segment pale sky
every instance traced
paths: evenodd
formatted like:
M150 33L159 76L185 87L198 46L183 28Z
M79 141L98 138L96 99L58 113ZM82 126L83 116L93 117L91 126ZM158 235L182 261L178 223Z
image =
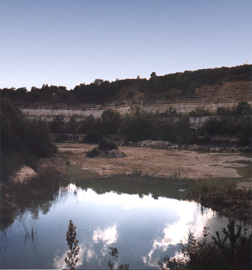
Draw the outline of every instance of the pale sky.
M51 85L63 85L70 89L81 83L89 84L97 78L112 81L118 79L135 78L139 75L143 78L148 78L153 71L158 75L215 67L240 65L246 62L251 63L252 35L252 0L247 0L0 0L0 88L7 87L25 87L29 90L31 86L41 87L43 83Z

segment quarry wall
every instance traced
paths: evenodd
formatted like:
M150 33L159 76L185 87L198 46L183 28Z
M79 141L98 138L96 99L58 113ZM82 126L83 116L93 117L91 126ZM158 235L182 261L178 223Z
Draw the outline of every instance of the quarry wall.
M137 108L146 112L165 112L171 108L175 109L179 113L185 114L198 108L215 112L219 106L220 107L231 108L238 105L240 102L247 101L251 106L252 100L252 89L250 81L231 81L216 85L204 85L196 89L194 95L191 97L186 96L177 98L157 98L150 100L139 98L120 100L106 104L101 105L97 104L71 104L51 103L53 104L45 103L32 103L18 104L18 106L25 115L29 118L40 118L47 121L52 121L55 116L62 116L65 122L67 121L73 116L79 121L84 118L92 115L96 118L100 117L103 111L107 109L112 109L119 112L122 115L134 113Z

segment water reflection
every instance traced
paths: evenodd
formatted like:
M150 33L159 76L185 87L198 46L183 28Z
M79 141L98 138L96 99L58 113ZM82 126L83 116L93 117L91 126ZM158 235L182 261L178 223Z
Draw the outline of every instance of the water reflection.
M120 252L120 262L129 263L131 269L157 267L159 261L167 254L171 256L175 255L180 241L187 236L189 228L195 232L195 236L201 236L203 227L207 225L215 230L224 228L229 220L216 216L213 211L206 209L202 214L200 206L196 203L161 197L154 199L151 193L140 197L138 193L133 194L133 188L131 194L123 193L119 194L112 191L99 193L90 188L84 189L71 184L59 192L59 197L64 194L63 199L56 199L47 211L40 211L36 218L36 249L31 245L24 244L24 238L20 233L20 223L17 218L6 234L6 241L1 241L1 268L55 268L62 269L66 267L64 260L68 248L65 239L65 234L70 218L77 226L78 236L80 249L78 267L88 269L107 268L107 263L111 259L108 253L110 245L116 246ZM26 225L31 223L35 216L28 212L22 218Z
M104 243L102 253L104 257L108 252L108 246L109 246L117 242L118 236L116 225L113 225L115 226L104 228L106 229L95 229L93 232L93 234L92 239L94 243L99 243L97 242L101 241Z
M194 232L196 237L200 238L202 234L203 228L212 217L213 219L213 211L209 209L206 209L203 214L199 210L198 205L194 203L180 202L175 200L171 202L177 212L179 217L177 221L173 223L166 223L162 231L162 235L153 240L152 247L147 256L143 256L143 262L151 266L158 266L155 262L159 260L160 250L162 253L166 252L169 256L173 256L174 251L180 242L181 240L185 240L189 229Z

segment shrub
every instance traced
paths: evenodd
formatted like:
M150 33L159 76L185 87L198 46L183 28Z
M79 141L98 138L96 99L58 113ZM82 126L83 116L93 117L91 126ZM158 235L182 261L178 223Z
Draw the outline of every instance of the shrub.
M95 120L93 116L94 115L90 115L90 116L80 122L79 121L78 133L80 133L84 134L88 132L88 130L90 130L91 129L93 125Z
M60 134L56 136L55 141L57 143L65 142L68 138L68 135L64 134Z
M113 142L104 140L101 140L99 144L99 150L105 151L109 150L118 149L117 145Z
M119 129L121 122L120 114L117 112L110 109L108 109L103 112L101 116L101 127L102 133L103 135L112 134L116 134L118 129Z
M239 144L242 146L247 146L251 144L252 132L252 118L248 116L248 117L245 118L242 123L242 128L239 134L238 133Z
M160 136L162 140L167 140L173 142L175 142L176 141L174 125L171 121L167 120L169 121L165 121L160 128Z
M66 133L70 133L74 134L77 133L78 125L78 124L74 116L72 116L69 121L65 124L65 131Z
M178 143L182 143L186 144L189 143L190 139L190 122L188 117L182 117L181 119L174 124L175 134Z
M87 157L91 158L94 157L98 156L100 153L99 149L97 148L99 147L96 147L91 150L87 152Z
M161 265L161 269L169 269L173 270L177 269L198 270L204 269L215 270L221 269L226 270L234 270L238 269L243 270L247 270L251 269L252 235L247 235L245 226L242 232L242 226L238 225L235 229L235 222L232 220L223 231L223 236L217 231L215 235L211 235L206 227L204 227L203 234L203 240L197 241L192 231L189 231L188 238L186 243L181 243L180 256L175 257L173 258L165 257Z
M55 145L53 144L50 136L49 129L47 123L41 120L33 120L31 121L27 121L26 126L26 134L23 140L25 143L25 148L31 150L29 151L33 153L39 158L49 157L51 156L55 153L57 149Z
M2 152L1 161L1 167L3 174L3 178L6 178L12 171L17 169L20 165L30 165L34 166L36 159L43 157L49 157L56 152L56 146L52 142L47 124L41 120L27 120L24 116L10 101L5 98L1 99L1 154Z
M85 143L98 143L102 138L102 136L100 130L98 130L92 129L88 131L83 141Z
M147 139L153 139L158 136L157 135L157 131L153 115L151 114L137 112L137 113L131 116L128 115L124 117L124 118L122 122L121 127L119 130L119 134L123 136L126 140L135 142Z
M107 151L115 149L118 149L117 145L113 142L104 140L101 140L99 143L98 147L93 148L92 150L87 152L87 157L91 158L94 157L99 156L97 155L101 154L101 151Z

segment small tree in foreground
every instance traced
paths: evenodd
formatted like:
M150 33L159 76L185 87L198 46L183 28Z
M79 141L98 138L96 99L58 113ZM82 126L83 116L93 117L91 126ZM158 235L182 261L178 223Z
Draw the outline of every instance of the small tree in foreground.
M69 268L69 269L74 270L75 270L76 264L79 260L78 255L80 249L78 245L79 241L79 240L76 239L77 232L76 229L76 225L73 224L72 220L70 220L69 223L68 230L66 233L66 238L67 244L69 247L69 251L67 252L67 256L65 257L65 261Z

